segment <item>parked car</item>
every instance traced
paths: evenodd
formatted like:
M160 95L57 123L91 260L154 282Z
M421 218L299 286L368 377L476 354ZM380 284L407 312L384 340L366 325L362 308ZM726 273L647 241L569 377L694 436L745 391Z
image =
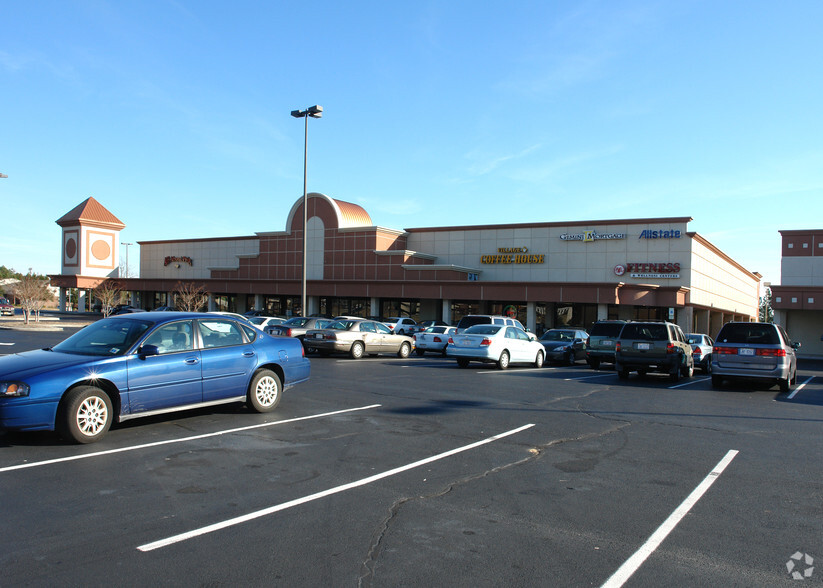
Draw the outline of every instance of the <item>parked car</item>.
M264 331L271 326L278 325L283 323L287 320L279 317L261 316L252 316L250 317L246 317L251 324L257 328Z
M694 368L692 349L679 326L669 322L655 322L631 321L624 324L615 345L615 369L621 379L626 379L631 371L636 371L640 377L649 372L660 372L669 374L671 380L677 381L682 377L692 377Z
M4 298L0 298L0 315L14 315L14 307L10 303L8 299Z
M712 354L712 388L721 388L725 380L749 379L765 381L778 384L781 392L789 392L796 383L797 373L797 361L796 352L800 347L800 342L793 342L782 326L769 323L729 322L722 327L715 342Z
M116 305L112 310L108 316L126 315L124 314L147 312L143 309L137 308L130 305Z
M427 352L431 352L438 353L444 356L446 355L446 349L450 335L456 331L455 327L447 326L430 326L422 332L415 333L413 336L415 343L415 351L418 356L423 356Z
M688 341L692 348L695 368L699 368L702 372L707 374L711 373L711 361L714 342L709 335L692 333L686 335Z
M411 328L409 330L407 334L420 333L431 327L438 326L450 326L446 322L438 320L427 320L425 321L421 321Z
M417 323L412 319L408 317L390 317L382 322L395 333L402 335L413 333Z
M376 355L380 353L392 353L406 359L410 354L414 345L414 340L410 337L393 333L387 326L380 322L364 319L347 319L335 321L323 329L307 331L304 338L304 344L307 349L315 350L322 355L327 355L331 353L348 353L352 359L360 359L365 352L370 355Z
M266 332L272 335L294 337L298 339L302 342L307 331L313 329L324 329L334 321L331 319L316 317L294 317L282 323L266 327Z
M546 356L546 360L569 365L574 365L578 359L586 359L586 341L589 335L586 331L578 329L570 329L559 328L546 331L539 339L545 350Z
M526 328L516 319L498 315L466 315L460 319L457 325L457 333L461 333L472 326L480 324L488 324L508 326L512 326L520 329L526 332Z
M545 355L543 346L534 335L526 332L519 327L493 324L476 324L461 332L456 332L449 338L446 353L448 357L455 358L459 367L466 368L473 361L496 364L498 369L505 370L512 364L530 364L538 368L543 366Z
M252 324L249 318L243 315L237 313L224 311L209 311L208 314L217 315L233 318L247 325L252 325Z
M309 379L310 365L298 340L265 335L246 323L228 317L205 313L146 312L105 318L87 326L54 347L0 357L0 428L20 431L57 430L67 439L80 443L91 443L103 437L113 423L144 416L234 402L244 402L256 412L269 412L278 406L283 390Z
M589 336L586 342L586 357L588 365L594 369L598 369L601 363L615 363L615 343L623 326L627 322L622 320L597 321L589 331Z

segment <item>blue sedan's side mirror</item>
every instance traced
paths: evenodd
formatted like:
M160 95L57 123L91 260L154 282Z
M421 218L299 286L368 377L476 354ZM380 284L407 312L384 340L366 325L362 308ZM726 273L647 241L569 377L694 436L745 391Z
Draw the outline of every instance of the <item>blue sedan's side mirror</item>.
M150 345L144 345L138 348L138 354L140 358L144 358L150 356L159 355L159 350L157 346L148 344Z

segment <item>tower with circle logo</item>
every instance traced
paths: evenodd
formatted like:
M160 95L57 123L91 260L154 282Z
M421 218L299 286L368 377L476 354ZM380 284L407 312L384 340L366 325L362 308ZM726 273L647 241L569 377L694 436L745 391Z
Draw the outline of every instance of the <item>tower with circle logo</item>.
M62 274L98 278L117 277L119 268L119 233L125 226L122 222L91 196L55 222L62 227Z

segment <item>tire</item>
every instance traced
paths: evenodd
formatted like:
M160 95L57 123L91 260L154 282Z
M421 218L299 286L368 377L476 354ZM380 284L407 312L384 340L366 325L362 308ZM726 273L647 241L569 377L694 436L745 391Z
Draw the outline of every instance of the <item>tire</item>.
M647 371L643 369L638 369L638 377L641 378L645 378Z
M790 385L796 385L797 381L797 373L796 368L793 375L793 376L790 380Z
M677 366L674 371L669 373L669 378L671 382L677 382L680 380L681 376L681 367Z
M350 349L350 357L353 359L359 359L363 357L364 351L364 344L359 341L354 341Z
M542 368L544 364L544 355L542 352L538 352L536 358L535 357L534 367L537 368Z
M703 372L708 375L711 374L712 370L711 363L711 356L710 354L707 358L706 366L707 367L703 368Z
M508 352L504 350L501 354L499 360L497 361L497 365L498 369L502 370L506 370L509 366L510 360L510 356Z
M599 368L600 364L600 360L597 358L591 358L587 360L588 365L593 369L597 370Z
M627 380L629 378L629 374L630 374L629 370L626 368L620 367L622 368L617 369L617 372L619 379L623 380Z
M721 376L713 375L711 377L711 385L713 389L721 389L723 384L723 379Z
M403 342L400 347L397 354L400 358L404 359L408 358L411 352L411 347L407 342Z
M257 372L252 379L248 392L248 403L255 412L262 413L269 412L275 409L279 404L282 394L282 384L278 376L270 370L262 369Z
M687 362L687 364L684 368L682 373L682 377L689 378L693 377L694 371L694 367L693 363L689 364Z
M457 362L459 368L467 368L469 365L469 360L465 358L459 358L458 357Z
M571 350L568 357L566 361L567 365L572 366L574 366L576 362L575 354L573 350Z
M791 384L791 377L787 378L778 380L779 389L781 393L786 393L790 392L792 387Z
M417 356L423 357L425 354L425 350L421 349L416 349L415 352Z
M60 418L60 432L64 437L77 443L84 444L96 442L108 431L113 420L113 412L111 399L102 389L92 386L84 386L70 390L64 398L64 406Z

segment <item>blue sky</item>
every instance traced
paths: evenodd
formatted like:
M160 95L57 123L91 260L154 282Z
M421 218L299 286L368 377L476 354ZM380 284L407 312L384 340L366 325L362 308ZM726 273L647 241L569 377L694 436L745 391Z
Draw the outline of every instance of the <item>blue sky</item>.
M54 221L91 195L127 224L120 239L127 242L241 235L284 229L289 208L302 194L304 122L290 117L290 110L321 104L325 117L309 122L308 189L364 206L376 225L398 229L430 226L683 216L695 218L689 226L767 281L780 282L780 230L823 227L823 80L822 1L646 1L396 2L263 2L63 0L3 3L0 42L0 171L10 176L0 181L5 231L0 247L0 264L23 272L60 273L60 228Z

